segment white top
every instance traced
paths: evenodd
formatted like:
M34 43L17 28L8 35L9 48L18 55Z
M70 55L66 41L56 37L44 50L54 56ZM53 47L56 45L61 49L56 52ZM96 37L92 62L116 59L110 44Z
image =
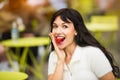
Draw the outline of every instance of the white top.
M71 60L68 66L69 66L69 70L66 66L65 64L64 69L64 79L62 80L99 80L99 78L103 76L107 73L113 70L112 69L112 68L108 60L103 53L99 48L89 46L85 47L81 47L77 46L75 50ZM51 74L53 74L56 66L57 58L57 54L56 56L55 52L52 52L50 55L49 59L48 70L48 75ZM71 73L72 75L69 74Z

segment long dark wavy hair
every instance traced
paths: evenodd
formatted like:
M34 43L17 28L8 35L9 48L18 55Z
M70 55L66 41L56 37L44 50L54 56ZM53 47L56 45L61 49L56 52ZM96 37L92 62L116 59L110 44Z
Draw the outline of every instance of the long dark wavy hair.
M76 37L75 35L75 40L76 44L77 44L82 47L88 46L92 46L100 48L108 59L113 69L113 75L114 73L115 77L119 77L119 67L114 64L114 61L112 56L110 52L109 52L95 39L87 29L85 25L82 17L80 13L74 9L70 8L65 8L61 9L55 13L54 14L51 19L50 25L51 27L51 33L52 31L52 26L55 19L56 19L59 15L61 19L65 22L69 23L69 20L73 22L74 27L77 33ZM54 50L53 43L51 49Z

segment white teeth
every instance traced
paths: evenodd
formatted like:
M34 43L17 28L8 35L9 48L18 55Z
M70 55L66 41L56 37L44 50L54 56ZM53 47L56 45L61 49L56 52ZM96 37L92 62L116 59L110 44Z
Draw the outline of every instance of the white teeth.
M61 36L57 36L59 37L55 37L58 38L65 38Z

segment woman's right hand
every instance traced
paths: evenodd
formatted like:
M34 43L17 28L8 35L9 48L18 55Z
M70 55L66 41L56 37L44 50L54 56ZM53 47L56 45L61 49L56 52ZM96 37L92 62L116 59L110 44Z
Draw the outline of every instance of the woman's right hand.
M58 47L55 40L54 33L50 33L49 35L51 39L56 53L58 57L58 61L59 60L65 61L66 53L65 55L64 49L62 49L58 48Z

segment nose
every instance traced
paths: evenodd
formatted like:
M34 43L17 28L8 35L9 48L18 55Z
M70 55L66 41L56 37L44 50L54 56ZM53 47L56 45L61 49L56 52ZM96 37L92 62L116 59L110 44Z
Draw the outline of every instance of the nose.
M61 28L57 28L56 31L56 33L62 33L62 29Z

